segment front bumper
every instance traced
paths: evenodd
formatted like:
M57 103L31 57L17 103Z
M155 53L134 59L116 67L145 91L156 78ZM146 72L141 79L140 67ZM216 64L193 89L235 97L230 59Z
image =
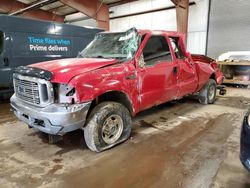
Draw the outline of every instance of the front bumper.
M24 102L17 98L14 93L10 100L12 109L17 117L22 121L26 123L31 127L35 128L43 132L53 135L63 135L66 133L83 127L86 120L87 113L89 109L91 102L89 102L78 104L51 104L45 107L36 107L28 104Z
M250 111L249 111L244 118L243 123L242 129L241 131L240 148L240 159L245 168L250 172L250 126L248 124L247 119L250 113Z

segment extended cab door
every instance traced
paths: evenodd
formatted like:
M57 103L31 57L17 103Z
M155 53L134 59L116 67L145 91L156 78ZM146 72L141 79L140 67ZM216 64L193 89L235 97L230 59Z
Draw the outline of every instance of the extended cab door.
M163 35L150 35L152 36L147 35L142 43L143 50L140 57L139 61L137 65L138 75L139 96L140 104L140 110L148 108L154 105L160 104L169 100L175 99L177 95L176 88L176 82L177 82L175 73L173 70L176 65L176 61L173 61L167 37Z
M171 45L173 49L177 63L178 63L178 68L177 72L178 72L177 80L178 94L178 98L180 98L188 94L190 94L194 92L196 90L198 81L196 73L195 68L191 59L187 57L187 54L184 47L184 44L181 38L174 36L176 37L169 37L171 42Z

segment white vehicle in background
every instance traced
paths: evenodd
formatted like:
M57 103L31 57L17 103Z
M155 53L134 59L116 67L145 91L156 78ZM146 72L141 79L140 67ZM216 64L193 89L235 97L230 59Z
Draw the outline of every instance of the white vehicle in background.
M250 51L234 51L230 52L224 53L219 56L217 60L221 70L224 74L225 78L223 83L228 84L233 84L242 85L250 87Z
M250 61L250 51L230 51L232 52L227 52L220 55L217 60L220 61L239 61L243 60L246 61Z

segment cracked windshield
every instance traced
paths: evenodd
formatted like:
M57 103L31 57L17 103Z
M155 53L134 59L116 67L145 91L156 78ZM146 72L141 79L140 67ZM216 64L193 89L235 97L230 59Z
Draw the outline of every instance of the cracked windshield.
M130 59L134 56L136 51L137 51L139 44L139 39L140 37L136 29L134 28L133 28L125 32L109 33L103 33L97 34L94 40L80 53L78 57L93 58L108 58L123 59L125 60Z

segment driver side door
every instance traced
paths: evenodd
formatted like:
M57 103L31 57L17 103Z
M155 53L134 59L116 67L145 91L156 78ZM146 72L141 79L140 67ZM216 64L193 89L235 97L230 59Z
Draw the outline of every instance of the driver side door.
M176 62L172 59L172 55L169 46L169 42L168 38L164 35L152 35L148 37L145 37L146 43L143 49L140 60L140 64L137 72L138 76L140 111L176 98L177 94L177 90L176 85L177 79L174 67L176 66Z

